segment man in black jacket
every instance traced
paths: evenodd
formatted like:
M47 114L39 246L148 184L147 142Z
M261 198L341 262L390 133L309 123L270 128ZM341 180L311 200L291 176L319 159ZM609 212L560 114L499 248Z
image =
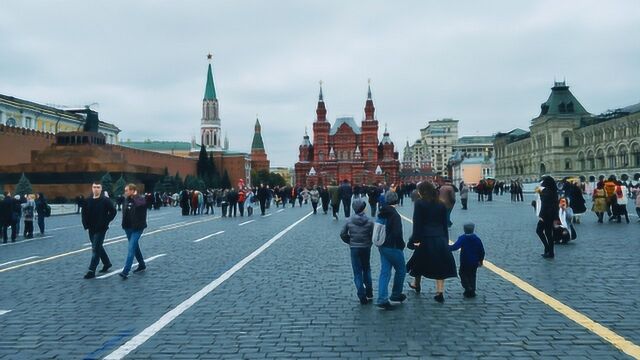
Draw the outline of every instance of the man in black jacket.
M344 210L345 217L350 217L351 201L353 193L351 185L347 179L345 179L339 189L340 198L342 202Z
M261 183L259 188L257 192L257 197L259 201L260 205L261 215L264 216L265 214L266 202L268 198L269 195L268 190L265 186L264 183Z
M128 252L123 271L118 275L124 279L127 279L132 266L134 255L138 262L138 266L134 271L134 273L146 270L146 265L142 254L139 247L139 240L144 230L147 226L146 217L147 219L147 208L145 198L138 195L137 186L134 184L128 184L125 188L125 201L122 218L122 226L126 234L128 241Z
M103 245L109 223L115 218L117 212L112 202L102 194L102 186L100 182L94 182L92 185L92 197L87 198L86 205L82 209L82 223L85 230L88 230L90 239L92 246L92 257L90 263L89 269L84 278L89 279L94 278L96 269L99 261L102 261L104 267L99 271L103 273L107 272L112 265Z
M16 230L15 226L12 226L13 222L13 200L10 195L7 191L3 196L3 198L0 202L0 226L2 233L3 243L7 243L8 237L8 230L10 226L12 230L11 237L12 241L15 241L16 235Z

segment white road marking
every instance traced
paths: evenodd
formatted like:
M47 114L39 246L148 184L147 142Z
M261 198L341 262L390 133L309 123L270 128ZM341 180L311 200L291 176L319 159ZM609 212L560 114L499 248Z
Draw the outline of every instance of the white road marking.
M67 229L72 228L78 227L82 227L82 225L74 225L70 226L66 226L57 228L50 229L46 229L46 231L55 231Z
M40 257L38 256L31 256L26 258L11 261L0 264L0 267L11 264L21 262L26 261Z
M219 231L215 233L214 233L193 241L195 243L202 241L217 235L224 233L226 231Z
M243 226L250 223L254 222L256 220L250 220L239 224L239 226Z
M0 273L24 267L53 260L75 254L83 252L91 249L91 247L85 247L80 249L36 260L2 269L0 269ZM217 219L220 217L216 217L214 218L210 218L203 220L188 223L173 227L155 230L148 233L143 233L142 238L153 234L170 230L182 227L196 223L199 223ZM126 235L119 236L105 240L104 245L105 246L121 242L126 240Z
M0 316L10 312L13 310L0 310Z
M106 360L118 360L123 358L143 344L150 338L211 292L272 245L276 241L282 237L294 227L312 215L312 211L277 234L253 252L217 278L186 300L165 314L158 320L111 353L104 358Z
M124 267L117 270L107 273L107 274L96 277L96 279L102 279L110 277L119 273L123 271ZM145 259L145 263L148 263L156 259L167 255L165 254L159 254ZM138 265L137 261L136 263L132 264L132 268Z
M16 242L11 242L0 244L0 246L11 246L21 244L44 239L51 238L54 236L48 235L50 236L37 237L31 238L33 239L20 240L16 240Z
M267 217L272 216L271 212L270 214L263 215L263 217Z
M279 213L285 210L283 209L281 209L276 212Z

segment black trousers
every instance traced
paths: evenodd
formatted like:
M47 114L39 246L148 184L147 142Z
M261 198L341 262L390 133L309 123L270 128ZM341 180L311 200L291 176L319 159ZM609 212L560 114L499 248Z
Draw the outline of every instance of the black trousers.
M231 203L231 202L229 203L228 216L231 217L233 213L233 217L236 217L237 213L237 203Z
M222 217L226 217L227 215L228 204L226 203L222 203L221 205L222 213Z
M241 218L243 215L244 217L244 202L239 202L238 205L239 210Z
M350 217L351 205L351 199L342 199L342 203L345 216L346 217Z
M33 231L34 227L33 225L33 221L26 221L25 219L24 224L24 234L23 234L25 238L32 238L33 236Z
M462 198L464 199L461 199L462 208L463 210L467 210L467 206L468 200L467 198Z
M543 221L538 221L536 229L536 233L539 237L544 246L544 250L545 254L554 255L554 247L553 228L553 224L551 221L547 222Z
M339 209L339 203L335 204L332 203L331 205L332 207L332 214L334 217L338 217L337 216Z
M462 286L467 293L474 293L476 290L476 284L477 266L461 264L459 270L459 274Z
M8 237L8 229L11 228L11 240L14 242L17 236L17 227L15 222L11 222L13 223L2 225L2 232L3 242L7 243Z
M266 200L260 200L260 205L261 215L265 215L266 204Z
M328 212L329 202L323 200L322 203L322 209L325 214Z
M103 266L111 266L110 260L103 246L104 240L107 232L93 232L89 231L89 236L92 246L92 257L90 262L89 271L95 272L99 262L102 261Z
M311 204L313 209L313 213L316 214L317 212L318 202L313 202L312 200Z

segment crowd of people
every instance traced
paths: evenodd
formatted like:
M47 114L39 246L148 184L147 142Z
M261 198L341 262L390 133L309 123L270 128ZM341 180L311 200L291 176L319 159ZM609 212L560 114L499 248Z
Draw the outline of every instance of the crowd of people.
M0 224L3 243L7 243L9 238L9 229L11 242L15 242L20 233L21 220L23 227L23 235L24 239L30 239L34 237L34 221L37 222L40 237L45 235L45 218L51 216L51 208L45 197L42 193L35 194L21 195L17 194L13 196L10 192L6 192L0 195Z
M128 252L123 270L119 274L124 280L129 276L134 258L139 262L134 272L145 271L146 265L138 242L145 228L148 210L180 206L182 215L213 215L220 210L221 217L252 216L256 206L264 216L271 206L286 208L310 204L315 215L320 211L338 221L341 207L346 221L339 236L350 246L352 268L357 296L362 304L373 302L373 293L370 254L374 242L378 248L381 261L376 306L385 309L393 309L392 302L406 301L403 287L407 274L414 278L407 285L419 294L423 277L435 280L435 301L444 302L444 280L459 276L466 298L476 297L476 269L483 265L484 248L472 222L464 224L462 233L454 244L449 244L449 234L452 224L451 215L458 193L463 211L468 209L470 192L476 192L479 203L493 200L493 195L510 194L512 203L524 201L523 186L518 180L508 183L485 179L471 186L462 182L457 186L445 177L440 183L431 182L366 185L352 185L348 180L323 186L271 186L263 184L253 188L241 182L231 189L183 190L177 193L154 193L138 194L136 184L127 184L124 193L111 200L99 182L93 182L91 196L76 198L77 211L82 213L82 222L92 245L92 256L85 279L94 278L100 261L104 265L99 272L108 272L112 264L103 246L106 231L118 212L122 211L122 227L128 239ZM546 175L535 190L532 203L537 219L536 232L544 247L543 258L555 258L554 244L564 244L577 238L575 224L580 224L587 211L587 199L592 201L591 211L595 213L598 223L604 223L604 214L608 214L608 222L630 223L627 204L631 197L635 200L636 212L640 215L640 183L625 183L612 176L606 179L602 176L596 184L582 183L577 179L567 178L558 181ZM51 215L51 208L42 193L36 195L14 196L7 192L0 196L0 221L4 243L8 241L10 228L12 241L16 241L22 220L25 240L33 237L33 222L37 221L41 237L45 232L45 218ZM396 208L403 205L405 198L410 198L413 205L412 233L405 243L401 218ZM457 271L452 251L461 250L459 267ZM405 262L404 248L413 250L411 257ZM391 294L388 288L393 275Z

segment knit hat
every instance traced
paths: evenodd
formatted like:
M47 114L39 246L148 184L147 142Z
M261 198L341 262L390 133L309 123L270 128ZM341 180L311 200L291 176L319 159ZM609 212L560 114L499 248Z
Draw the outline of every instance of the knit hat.
M352 208L354 211L354 212L358 214L363 212L365 210L366 206L366 202L361 199L355 199L352 204Z
M475 229L475 224L471 222L470 222L463 224L464 233L467 234L473 234Z
M388 205L394 205L398 203L399 199L397 193L393 191L387 191L385 195L385 200Z

